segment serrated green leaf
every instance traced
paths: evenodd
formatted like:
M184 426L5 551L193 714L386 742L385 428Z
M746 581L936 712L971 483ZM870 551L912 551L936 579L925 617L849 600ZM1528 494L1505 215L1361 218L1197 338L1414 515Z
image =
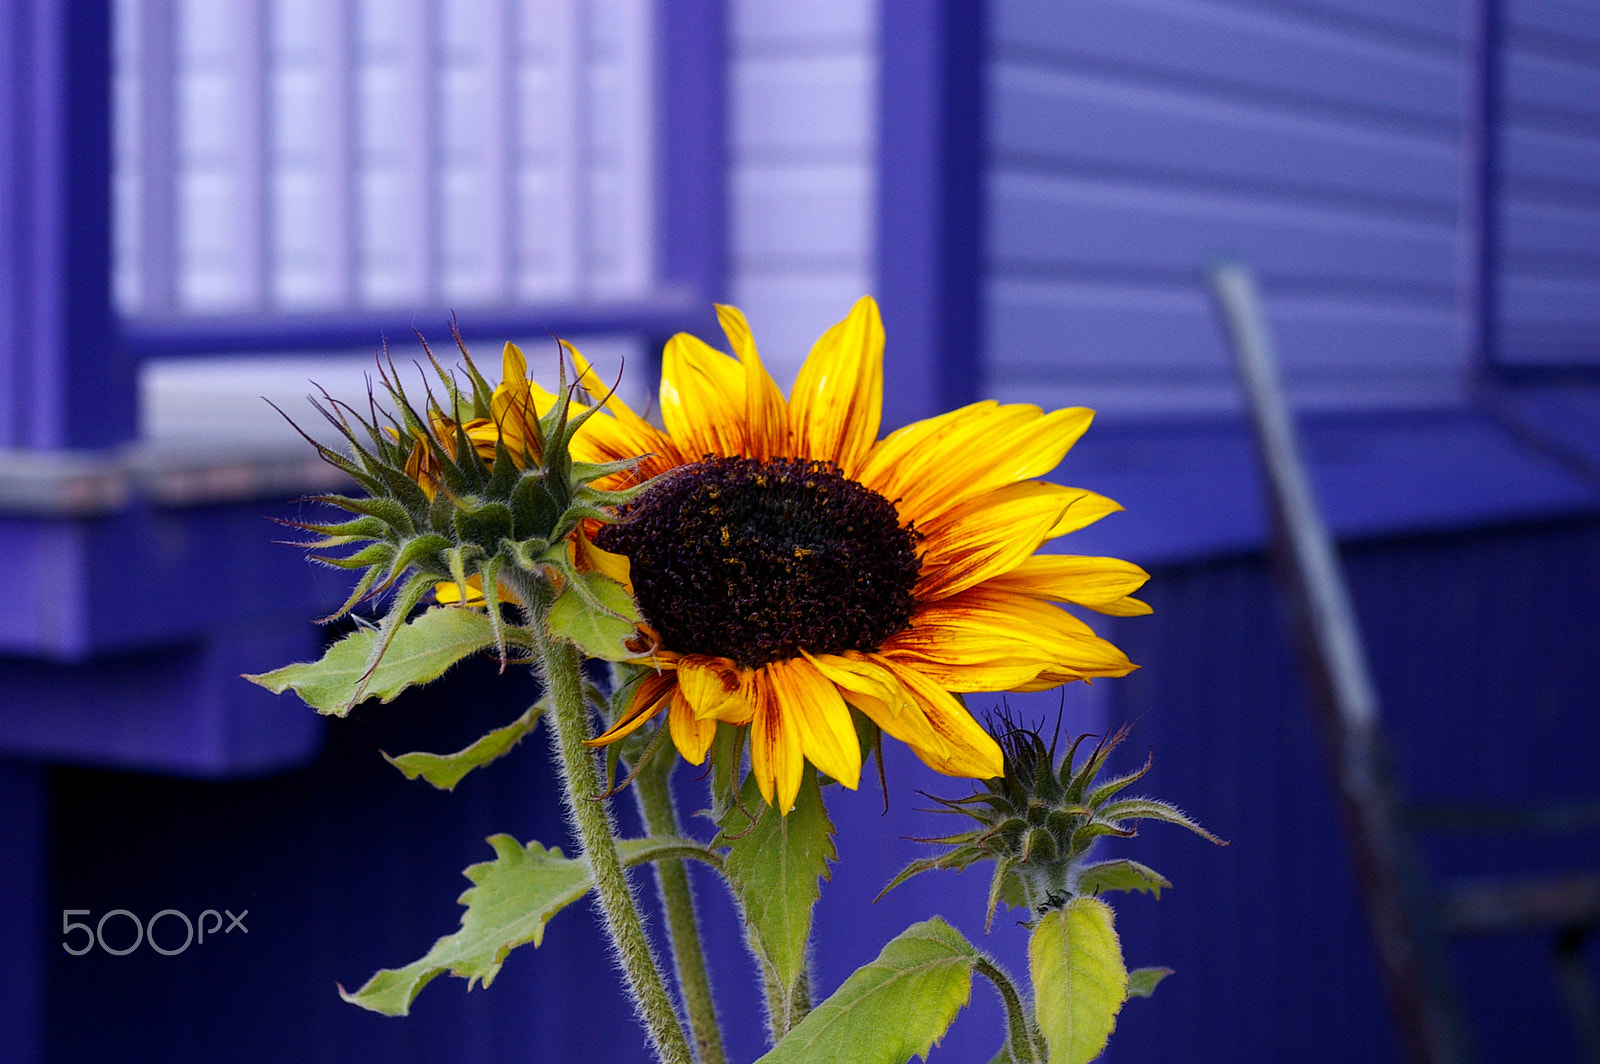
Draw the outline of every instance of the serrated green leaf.
M386 1015L405 1015L421 988L444 972L468 979L468 990L476 981L489 986L512 948L531 942L537 949L549 920L561 909L580 899L592 887L588 862L564 857L558 848L545 849L536 840L524 847L509 835L499 834L487 840L496 853L496 859L467 867L464 873L474 884L457 899L467 907L458 932L439 938L424 957L402 968L379 970L354 994L338 987L343 1000ZM716 863L715 855L701 844L677 838L623 840L619 845L625 865L633 866L646 861L694 857Z
M1134 996L1148 998L1163 979L1174 973L1172 968L1160 967L1148 967L1132 970L1128 976L1130 998Z
M488 619L482 612L454 607L436 607L401 625L365 686L365 695L388 703L408 687L432 681L460 660L491 645L494 639ZM361 688L369 658L382 633L365 628L352 633L330 647L318 662L293 664L267 673L243 677L279 694L292 689L317 712L344 717Z
M508 753L536 726L543 707L537 703L511 724L487 733L462 750L444 755L422 752L414 752L391 757L385 753L384 757L409 779L422 778L437 788L449 791L468 773Z
M838 859L833 841L834 828L826 813L814 772L806 771L793 809L785 816L762 799L753 775L746 779L742 794L743 808L760 811L753 827L737 804L724 818L722 833L712 845L729 845L726 868L729 881L740 902L759 952L787 994L805 977L807 949L814 905L820 894L819 880L829 877L828 862Z
M915 1055L926 1059L932 1047L940 1041L959 1011L970 1002L973 969L980 955L962 935L938 918L914 925L888 943L874 961L854 972L834 994L814 1009L756 1064L903 1064Z
M1118 1014L1128 995L1128 978L1110 907L1098 899L1079 896L1043 916L1035 925L1029 944L1030 969L1034 986L1036 1020L1049 1048L1049 1064L1086 1064L1102 1053Z
M570 579L549 610L547 623L551 633L575 643L586 655L607 660L621 660L632 656L624 643L636 633L635 625L640 619L632 598L622 585L598 572L587 572Z
M1078 883L1078 891L1083 894L1093 894L1109 890L1124 891L1141 891L1152 894L1159 899L1161 890L1173 886L1166 878L1154 870L1138 862L1123 859L1092 864L1082 869Z

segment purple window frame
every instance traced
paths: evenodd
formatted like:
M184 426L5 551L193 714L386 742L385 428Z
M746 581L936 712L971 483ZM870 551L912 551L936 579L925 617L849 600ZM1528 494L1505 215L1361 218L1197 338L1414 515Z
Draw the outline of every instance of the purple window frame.
M227 352L321 350L374 343L381 334L407 335L413 322L441 317L438 308L401 308L345 314L219 316L168 321L120 320L111 304L111 10L109 0L0 0L0 267L0 446L37 450L109 448L136 437L138 362L153 356ZM461 324L468 338L487 338L547 330L633 332L654 336L710 322L710 303L721 296L726 274L724 7L722 0L657 0L657 293L647 299L595 308L556 304L468 315Z

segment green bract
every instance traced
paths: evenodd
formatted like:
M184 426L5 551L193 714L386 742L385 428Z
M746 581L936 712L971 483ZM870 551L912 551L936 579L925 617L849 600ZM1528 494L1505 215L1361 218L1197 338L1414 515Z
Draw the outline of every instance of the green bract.
M1172 805L1152 798L1113 799L1125 788L1143 777L1151 766L1102 782L1096 778L1112 751L1127 737L1127 726L1097 744L1088 757L1074 768L1074 754L1087 735L1074 740L1060 766L1056 765L1054 743L1047 747L1039 734L1002 717L999 739L1005 758L1005 776L982 782L983 790L962 799L935 798L945 810L976 819L980 826L973 831L927 840L948 848L942 853L912 862L885 888L885 892L916 874L933 869L962 869L983 859L996 862L987 910L990 923L1000 899L1042 913L1061 907L1074 896L1108 890L1142 890L1155 894L1171 884L1152 869L1128 859L1091 863L1085 858L1098 838L1108 835L1127 837L1136 834L1130 822L1150 818L1180 825L1218 844L1224 844Z
M552 632L579 642L589 653L622 656L622 641L638 618L626 589L601 572L580 572L574 544L584 520L611 521L612 508L635 499L643 485L620 491L598 489L594 482L634 469L637 459L595 464L571 459L572 440L598 407L583 407L575 417L565 375L556 394L535 396L521 376L492 390L461 345L468 391L427 351L445 397L442 405L428 388L425 417L407 394L391 361L379 370L387 405L370 396L367 417L324 393L316 408L345 439L348 455L307 437L323 458L352 477L369 497L323 494L312 499L347 511L349 519L328 523L290 522L295 527L323 537L307 544L318 562L363 572L352 593L328 620L343 616L362 602L393 592L340 711L367 698L376 669L409 615L430 588L448 582L462 601L482 599L493 645L504 663L510 642L498 610L507 586L520 598L539 597L562 604L550 617ZM508 344L507 364L522 366L521 354Z

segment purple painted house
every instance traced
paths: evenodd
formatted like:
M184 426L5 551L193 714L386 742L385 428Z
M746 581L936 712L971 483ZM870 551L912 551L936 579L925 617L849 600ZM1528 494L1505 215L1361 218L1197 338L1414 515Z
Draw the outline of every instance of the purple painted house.
M345 582L274 541L302 495L337 483L261 396L309 427L308 380L358 398L382 339L405 361L456 321L491 356L508 337L554 365L548 333L568 336L642 401L663 339L681 328L714 337L713 299L742 306L780 382L862 292L878 296L889 335L887 419L896 424L979 398L1097 408L1100 420L1055 476L1116 498L1129 510L1068 540L1065 550L1126 557L1150 569L1154 616L1117 621L1108 632L1144 668L1128 679L1012 703L1081 731L1129 720L1157 765L1148 782L1233 843L1224 851L1155 827L1133 845L1177 887L1118 905L1129 962L1177 968L1152 999L1127 1005L1107 1060L1399 1061L1328 778L1265 565L1263 501L1237 386L1200 271L1223 254L1257 269L1321 500L1342 540L1403 783L1419 797L1492 802L1600 797L1600 4L1564 0L0 0L0 582L0 1059L158 1061L644 1060L644 1049L586 910L568 911L486 991L441 979L398 1021L343 1005L334 989L414 958L457 924L461 866L486 858L495 831L564 845L559 803L538 743L443 795L400 777L376 752L453 748L523 712L534 690L479 667L331 724L237 677L318 653ZM909 922L939 912L982 937L982 874L923 877L865 908L935 826L913 788L955 793L912 759L891 757L888 813L869 787L834 804L842 863L819 908L818 985L827 993ZM1531 936L1462 943L1451 956L1483 1060L1577 1059L1541 942ZM246 925L182 952L76 953L68 923L116 911L247 912ZM1575 868L1600 847L1590 836L1427 840L1424 857L1439 875ZM714 979L738 1059L760 1055L765 1022L731 905L705 880ZM933 1059L989 1060L1000 1008L981 988ZM983 945L1022 968L1023 932L997 925Z

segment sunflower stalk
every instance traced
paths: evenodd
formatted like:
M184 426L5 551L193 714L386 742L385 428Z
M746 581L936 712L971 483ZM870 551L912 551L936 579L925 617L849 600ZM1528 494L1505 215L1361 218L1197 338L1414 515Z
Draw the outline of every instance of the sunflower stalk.
M1048 1053L1040 1044L1038 1034L1029 1018L1021 996L1009 975L987 956L980 955L974 966L975 971L987 977L1000 993L1005 1009L1007 1021L1007 1035L1006 1048L1014 1064L1044 1064Z
M574 644L550 635L544 619L549 607L547 587L521 571L508 567L507 576L528 608L528 626L533 633L549 698L555 761L563 787L564 802L571 827L578 840L580 858L588 862L608 935L617 951L630 994L649 1034L656 1056L666 1064L693 1064L689 1046L665 985L659 965L645 933L637 904L626 879L608 804L589 800L602 790L593 753L583 743L590 735L580 656Z
M726 1057L700 935L694 898L685 862L660 860L655 866L658 889L666 919L679 987L700 1064L726 1064ZM639 768L633 791L648 836L681 837L685 836L671 790L671 776L677 758L650 757Z
M764 963L762 967L771 1038L774 1045L782 1041L784 1037L808 1015L811 1009L811 991L809 973L803 973L791 986L785 987L772 966Z

